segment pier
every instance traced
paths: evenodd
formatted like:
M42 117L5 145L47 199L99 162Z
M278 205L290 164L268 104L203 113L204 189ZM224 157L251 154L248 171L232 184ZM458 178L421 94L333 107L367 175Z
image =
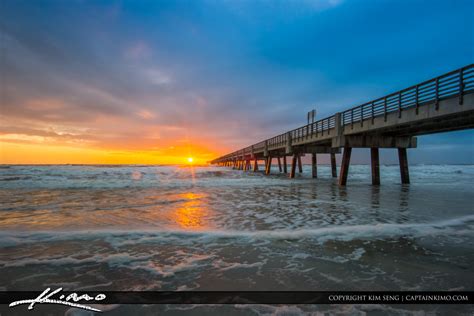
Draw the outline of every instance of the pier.
M255 172L259 170L258 162L263 160L265 164L264 171L267 175L271 173L274 161L278 162L278 172L288 173L287 158L290 158L289 178L294 178L296 171L302 172L301 157L307 154L311 155L312 177L317 179L317 155L325 154L330 156L332 177L337 178L336 154L342 154L342 161L339 170L339 186L345 186L348 178L352 148L370 148L372 185L380 185L379 148L397 148L399 160L401 183L406 184L410 183L407 149L417 147L416 136L474 128L474 63L461 68L349 109L344 111L262 141L212 160L212 164L231 167L244 171L252 170Z

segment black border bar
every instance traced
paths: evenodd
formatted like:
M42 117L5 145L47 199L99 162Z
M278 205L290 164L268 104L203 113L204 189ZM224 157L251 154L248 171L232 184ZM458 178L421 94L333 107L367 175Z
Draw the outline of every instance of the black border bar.
M100 294L105 294L105 299L98 301L92 300L87 302L82 300L77 303L90 304L211 304L474 304L474 291L92 291L88 292L84 291L62 291L50 299L59 299L60 295L68 296L74 293L78 296L87 295L94 297ZM15 301L33 299L37 298L44 291L1 291L0 296L0 304L9 304Z

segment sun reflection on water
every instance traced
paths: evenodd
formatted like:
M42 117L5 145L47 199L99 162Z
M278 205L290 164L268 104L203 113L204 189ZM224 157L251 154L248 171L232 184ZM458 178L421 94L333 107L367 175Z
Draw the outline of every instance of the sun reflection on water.
M174 218L177 224L182 228L190 230L199 230L207 228L209 226L208 221L208 215L209 217L208 208L204 205L203 201L205 197L205 194L197 194L190 192L179 195L185 200L181 206L177 208L174 214Z

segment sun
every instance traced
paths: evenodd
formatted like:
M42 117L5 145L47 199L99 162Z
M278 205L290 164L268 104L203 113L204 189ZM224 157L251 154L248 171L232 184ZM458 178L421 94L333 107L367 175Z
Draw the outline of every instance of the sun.
M187 160L188 163L193 163L194 160L193 157L188 157Z

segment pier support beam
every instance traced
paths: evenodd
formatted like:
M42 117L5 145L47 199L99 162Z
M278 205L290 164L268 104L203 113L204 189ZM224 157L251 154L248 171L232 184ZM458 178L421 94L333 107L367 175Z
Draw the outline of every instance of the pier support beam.
M291 168L289 178L294 178L295 176L296 166L297 162L297 158L298 154L294 154L292 158Z
M401 180L402 184L408 184L410 183L409 176L408 161L407 156L407 152L406 148L398 148L399 163L400 167Z
M286 156L287 155L283 156L283 171L286 175L287 171L287 161Z
M372 181L372 185L380 185L380 179L379 160L379 148L371 148L371 165Z
M281 161L280 157L276 158L278 159L279 172L282 172L282 168Z
M348 173L349 169L351 153L352 151L352 147L344 147L344 149L340 172L339 183L340 186L345 186L347 182Z
M331 164L332 176L333 178L337 178L337 172L336 159L336 155L335 153L331 153L330 156Z
M297 155L298 163L299 173L302 173L303 172L302 168L301 155L299 154Z
M272 158L273 157L269 156L267 157L267 161L265 173L266 175L270 174L272 161Z
M254 172L258 171L258 159L256 158L255 157L253 170Z
M312 176L313 178L317 178L317 157L316 153L312 153Z
M336 137L332 139L332 147L341 147L364 148L417 148L417 138L409 136L398 137L392 136L382 136L360 135L348 135Z

